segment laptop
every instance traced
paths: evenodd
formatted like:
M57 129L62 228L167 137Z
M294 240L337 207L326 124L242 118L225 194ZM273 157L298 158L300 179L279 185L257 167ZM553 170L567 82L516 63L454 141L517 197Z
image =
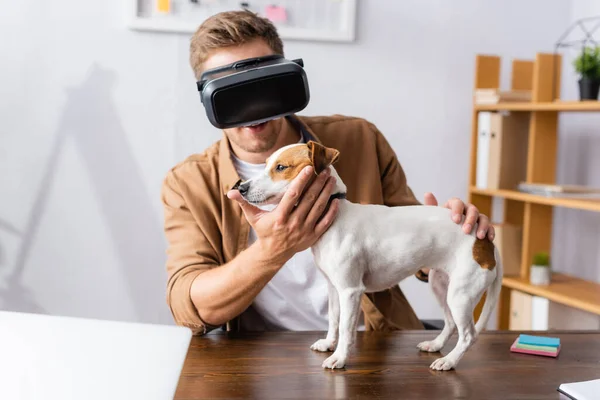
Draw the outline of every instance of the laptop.
M115 400L120 399L167 400L173 399L192 335L191 330L177 326L144 324L0 311L0 399L23 400L55 400Z

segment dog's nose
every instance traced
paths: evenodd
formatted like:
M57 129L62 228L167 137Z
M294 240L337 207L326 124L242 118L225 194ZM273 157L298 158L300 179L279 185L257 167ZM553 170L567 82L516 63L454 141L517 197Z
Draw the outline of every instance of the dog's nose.
M248 191L249 189L249 183L247 182L243 183L242 183L238 186L238 190L243 197Z

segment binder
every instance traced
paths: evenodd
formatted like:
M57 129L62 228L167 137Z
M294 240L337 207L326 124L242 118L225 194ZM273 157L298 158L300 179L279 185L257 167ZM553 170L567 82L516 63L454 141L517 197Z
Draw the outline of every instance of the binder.
M512 290L510 296L511 296L510 305L509 330L527 331L532 329L532 296L528 294L516 290Z
M489 154L489 161L487 183L487 189L496 190L502 189L513 190L518 190L519 183L526 180L527 155L529 123L529 113L513 113L509 114L493 113L490 119Z
M541 330L548 330L549 326L548 322L551 315L550 307L550 303L548 299L521 292L514 289L511 293L511 300L509 324L509 330L527 331L530 330L536 331Z
M478 112L477 136L477 148L476 171L476 187L480 189L487 189L488 184L487 182L488 176L490 136L491 126L491 112Z

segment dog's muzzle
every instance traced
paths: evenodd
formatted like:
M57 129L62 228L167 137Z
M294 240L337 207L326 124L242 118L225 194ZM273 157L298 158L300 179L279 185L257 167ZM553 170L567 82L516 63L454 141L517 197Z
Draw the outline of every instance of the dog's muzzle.
M245 196L247 193L249 189L249 183L247 182L242 182L241 178L233 187L232 190L238 190L242 196Z

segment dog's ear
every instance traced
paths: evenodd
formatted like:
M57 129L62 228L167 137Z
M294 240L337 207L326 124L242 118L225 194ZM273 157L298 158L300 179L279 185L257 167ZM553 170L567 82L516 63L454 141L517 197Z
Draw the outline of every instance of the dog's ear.
M340 153L338 150L331 148L326 147L317 142L313 141L309 141L307 144L309 152L309 156L312 164L315 170L316 175L320 173L338 160Z

